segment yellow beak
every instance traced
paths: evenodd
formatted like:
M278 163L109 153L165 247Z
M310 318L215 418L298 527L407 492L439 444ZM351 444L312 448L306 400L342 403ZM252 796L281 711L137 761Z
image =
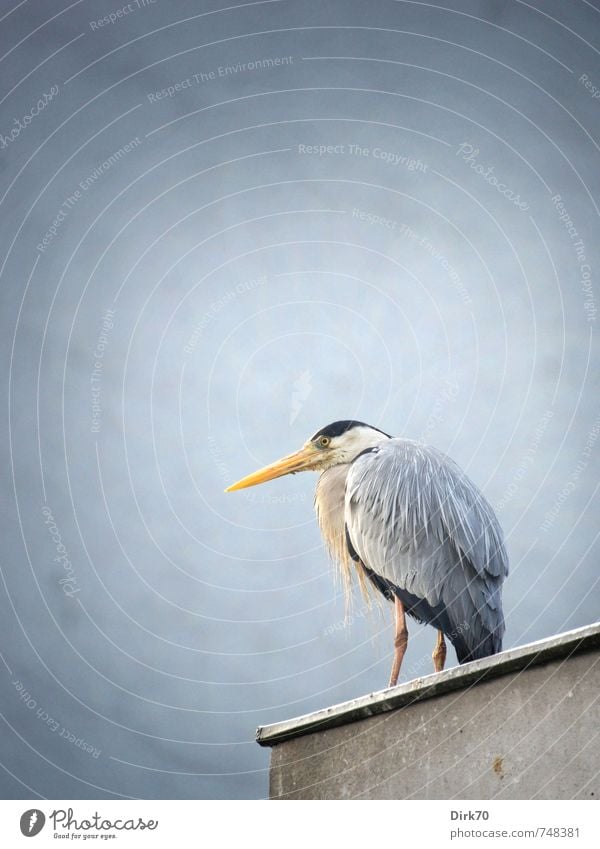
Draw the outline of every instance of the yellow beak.
M253 486L287 474L311 469L321 458L313 446L307 445L298 451L279 460L247 476L226 488L225 493Z

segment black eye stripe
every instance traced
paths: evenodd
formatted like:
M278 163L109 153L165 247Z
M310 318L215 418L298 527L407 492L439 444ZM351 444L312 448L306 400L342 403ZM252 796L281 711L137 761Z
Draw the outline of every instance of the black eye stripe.
M360 421L352 420L342 420L333 423L321 429L315 433L311 439L311 441L315 441L321 436L325 436L331 439L341 435L346 432L356 427L367 427L377 431L388 437L389 435L379 429Z

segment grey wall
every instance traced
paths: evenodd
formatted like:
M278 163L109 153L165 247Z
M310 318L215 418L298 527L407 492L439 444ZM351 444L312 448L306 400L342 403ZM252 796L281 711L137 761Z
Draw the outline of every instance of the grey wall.
M267 794L267 755L253 744L254 727L377 689L386 683L391 643L387 609L365 617L359 598L348 623L312 514L313 477L298 475L246 493L223 494L225 484L298 446L319 427L338 418L359 417L392 433L430 441L459 461L495 505L506 533L513 571L505 590L508 647L597 620L597 504L599 407L596 350L600 8L597 3L381 2L288 0L240 4L158 0L149 4L31 2L2 8L0 120L0 268L2 384L2 551L0 559L0 786L4 797L261 797ZM403 678L429 671L434 634L413 624ZM120 8L125 13L100 27L98 20Z
M270 797L276 799L573 799L597 801L600 788L598 769L600 747L597 729L597 704L600 666L598 649L579 654L572 652L558 660L538 665L535 650L513 673L474 681L465 666L460 669L464 684L448 677L436 696L361 720L348 719L343 725L292 739L273 747L270 778ZM458 821L457 827L469 827Z

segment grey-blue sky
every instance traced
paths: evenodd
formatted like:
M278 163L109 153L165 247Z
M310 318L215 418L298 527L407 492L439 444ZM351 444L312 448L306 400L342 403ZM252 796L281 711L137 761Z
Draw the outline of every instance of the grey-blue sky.
M3 402L4 536L0 617L3 796L255 798L266 795L267 755L253 743L254 727L384 686L391 642L387 611L365 618L358 598L349 624L312 516L313 478L298 475L247 493L223 494L225 484L290 450L328 421L355 416L393 433L429 440L459 461L496 506L507 536L513 572L505 588L508 647L598 619L597 564L598 396L596 349L600 9L593 3L339 2L191 3L30 3L2 9L2 96L0 124ZM428 671L434 632L413 626L404 677Z

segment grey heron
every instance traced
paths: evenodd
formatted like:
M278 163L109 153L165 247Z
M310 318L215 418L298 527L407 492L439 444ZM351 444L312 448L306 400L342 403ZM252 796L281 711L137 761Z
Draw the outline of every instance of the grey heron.
M281 476L308 470L320 471L315 496L315 506L322 537L348 583L353 567L364 587L368 579L395 608L394 654L389 686L396 686L408 640L406 614L437 629L437 641L432 656L436 673L445 667L447 637L453 645L460 664L501 651L504 625L501 597L502 583L508 572L508 561L501 528L491 505L457 464L437 449L408 439L395 438L374 427L358 421L344 419L318 430L299 450L243 478L225 490L231 491L253 486Z

